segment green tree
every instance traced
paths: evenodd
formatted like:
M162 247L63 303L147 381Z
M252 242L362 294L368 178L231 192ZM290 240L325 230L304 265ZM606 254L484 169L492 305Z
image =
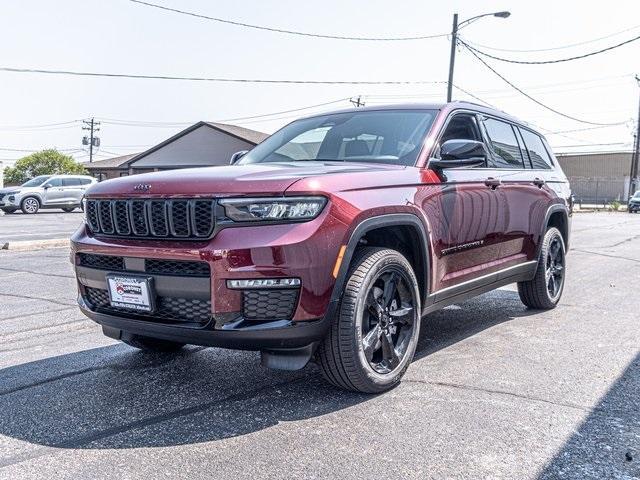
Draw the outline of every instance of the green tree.
M87 174L84 166L75 161L71 156L65 155L54 149L47 149L32 154L17 161L14 167L6 167L4 171L4 179L7 184L21 184L34 177L41 175L68 174Z

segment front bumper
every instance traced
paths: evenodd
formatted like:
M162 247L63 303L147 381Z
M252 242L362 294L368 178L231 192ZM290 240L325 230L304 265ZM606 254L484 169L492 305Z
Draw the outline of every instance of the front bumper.
M78 301L82 312L116 337L124 332L201 345L256 350L303 347L319 340L325 335L329 324L326 319L335 280L332 274L340 243L346 232L344 224L325 212L313 221L295 224L228 228L221 230L213 239L204 241L145 241L128 239L100 238L92 236L85 227L81 227L72 238L71 260L75 264L79 290ZM200 317L198 322L175 321L147 316L123 314L94 307L88 299L87 289L97 289L106 293L106 276L110 268L95 269L79 265L79 254L110 256L121 256L131 265L151 259L199 262L207 262L211 274L206 278L194 278L177 275L157 275L154 280L159 297L203 301L207 299L210 316L207 322ZM292 313L284 317L264 319L257 318L247 319L245 292L227 287L227 279L298 278L301 282ZM119 271L123 274L144 272L144 267L134 270Z

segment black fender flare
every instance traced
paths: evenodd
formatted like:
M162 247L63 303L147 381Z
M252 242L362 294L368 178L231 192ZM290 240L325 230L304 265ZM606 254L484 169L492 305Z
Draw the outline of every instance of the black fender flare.
M539 261L542 244L542 240L546 232L547 227L549 224L550 218L554 213L561 212L563 213L567 226L567 236L565 240L565 247L568 251L569 247L570 226L569 217L569 210L567 206L559 204L555 204L550 206L547 210L544 220L543 225L543 229L540 235L540 239L536 248L536 253L535 258Z
M418 260L422 262L424 276L423 281L424 291L420 293L424 304L430 289L430 279L431 265L429 241L429 237L423 223L417 215L407 213L399 214L384 214L367 218L360 222L353 231L346 246L328 307L324 319L332 319L335 315L343 293L352 258L360 241L367 232L375 229L394 226L406 226L414 228L420 240L419 244L420 255Z

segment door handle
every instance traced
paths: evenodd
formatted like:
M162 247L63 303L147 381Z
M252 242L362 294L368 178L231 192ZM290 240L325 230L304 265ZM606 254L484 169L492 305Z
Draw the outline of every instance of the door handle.
M546 183L547 182L543 179L536 177L533 181L532 183L540 188L542 188Z
M499 186L500 186L502 182L499 178L489 177L484 182L485 185L493 190L494 190Z

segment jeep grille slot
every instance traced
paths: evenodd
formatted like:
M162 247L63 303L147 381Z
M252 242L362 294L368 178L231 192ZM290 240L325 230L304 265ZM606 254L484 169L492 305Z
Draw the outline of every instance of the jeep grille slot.
M215 225L215 199L132 199L94 200L89 198L86 202L86 214L88 227L93 234L124 238L155 239L204 239L212 236Z

